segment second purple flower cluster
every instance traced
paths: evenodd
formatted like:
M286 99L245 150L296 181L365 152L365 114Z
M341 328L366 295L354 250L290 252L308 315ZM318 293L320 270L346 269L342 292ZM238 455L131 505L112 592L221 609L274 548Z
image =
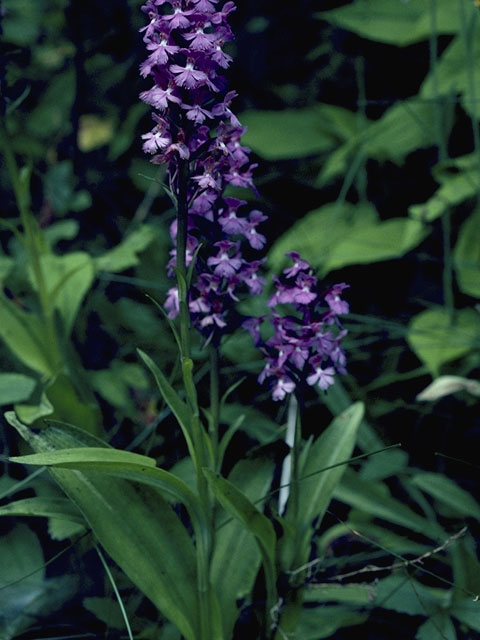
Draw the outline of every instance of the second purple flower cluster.
M252 334L256 345L260 347L265 356L266 364L259 377L261 383L268 379L272 378L272 396L274 400L282 400L302 383L325 390L333 384L335 373L345 373L346 356L340 344L347 331L343 329L338 316L347 313L349 309L348 303L342 299L342 293L349 285L341 283L321 292L319 284L309 264L301 258L297 252L291 252L286 255L292 259L294 265L284 270L282 279L274 278L276 291L267 304L273 309L269 319L273 326L274 334L263 343L259 328L267 316L247 319L242 325ZM294 311L288 314L280 313L281 309Z

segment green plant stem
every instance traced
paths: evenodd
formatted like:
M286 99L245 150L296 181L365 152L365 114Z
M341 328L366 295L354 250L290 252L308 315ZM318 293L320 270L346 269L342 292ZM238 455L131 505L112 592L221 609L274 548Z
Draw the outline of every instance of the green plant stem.
M210 346L210 417L209 428L210 438L212 445L213 461L215 470L219 471L217 460L218 454L219 432L220 409L219 394L219 351L217 346Z
M190 355L190 317L188 305L188 281L186 259L188 220L188 162L179 160L177 188L177 226L176 249L176 270L179 299L180 347L181 364L186 396L192 415L191 433L194 447L193 463L195 467L198 493L207 524L196 532L197 588L199 611L199 640L212 640L209 566L212 549L213 529L213 510L207 482L202 470L207 464L205 432L200 420L196 390L193 378L193 362Z
M46 281L40 258L41 252L39 232L36 222L30 211L29 187L26 173L23 177L19 169L11 146L8 132L4 120L0 117L0 146L3 152L7 168L11 181L18 210L20 214L20 218L23 229L23 244L29 256L29 262L31 266L45 326L47 339L46 352L52 367L52 372L56 373L61 366L62 361L54 319L54 309L50 302Z
M190 327L190 319L188 307L188 295L187 276L186 257L187 235L188 213L187 191L188 177L188 162L181 160L178 167L177 213L176 259L176 266L178 293L179 294L181 358L184 359L190 358L190 339L189 335Z

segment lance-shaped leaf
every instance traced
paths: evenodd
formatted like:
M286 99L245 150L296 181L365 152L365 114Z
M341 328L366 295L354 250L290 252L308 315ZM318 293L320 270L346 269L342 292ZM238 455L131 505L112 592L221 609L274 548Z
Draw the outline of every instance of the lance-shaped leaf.
M198 498L184 481L172 474L155 466L155 459L127 451L102 447L77 447L68 449L63 449L52 452L46 452L9 458L12 462L68 469L75 469L81 471L89 470L155 487L175 500L185 505L196 524L204 525L204 518Z
M212 555L211 566L211 582L219 598L226 638L232 637L235 622L238 616L238 607L237 603L251 593L261 562L261 555L252 533L235 518L231 518L222 511L215 536L215 547ZM229 476L229 480L240 489L249 500L255 502L267 495L271 484L274 469L273 464L270 460L255 459L257 460L241 460L237 463Z
M229 481L209 469L202 469L216 498L226 511L235 518L250 532L255 536L262 555L267 589L267 598L273 607L275 588L276 574L275 570L276 548L276 538L273 526L269 519L261 513L247 497Z
M142 350L138 349L138 353L153 375L160 391L165 401L170 408L177 419L185 438L190 452L194 452L191 434L192 414L187 404L182 400L154 361Z
M139 588L158 608L169 619L178 627L187 640L196 640L198 624L196 589L197 582L195 552L190 536L172 509L157 489L100 473L91 467L84 471L69 469L51 468L50 472L67 495L78 507L99 541L112 558ZM64 424L52 423L37 436L17 420L14 413L10 412L4 416L37 453L47 453L81 447L105 447L104 456L113 455L101 440L83 431ZM148 464L141 464L143 470L156 470Z
M301 546L297 551L297 556L299 560L304 561L298 554L304 554L309 549L311 528L314 519L322 519L330 501L334 491L341 479L347 464L341 464L349 459L354 448L357 431L364 415L364 407L362 403L355 403L334 419L330 425L311 447L306 461L301 471L299 498L298 508Z
M85 520L80 512L72 501L66 498L60 498L42 497L38 496L14 501L6 505L0 506L0 516L22 516L49 517L69 521L80 524L85 524Z

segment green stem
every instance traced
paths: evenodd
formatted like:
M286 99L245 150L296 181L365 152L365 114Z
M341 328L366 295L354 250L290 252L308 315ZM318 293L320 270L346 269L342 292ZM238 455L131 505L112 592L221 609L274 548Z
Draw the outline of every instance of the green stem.
M220 404L219 401L219 351L217 346L210 346L210 415L209 432L212 445L214 466L215 470L217 470L217 460L219 437Z
M183 378L187 400L192 414L191 432L194 448L192 459L195 468L198 494L208 525L196 532L197 582L197 590L199 610L199 640L212 640L210 589L210 561L213 535L212 518L212 507L206 478L202 470L207 466L206 435L200 420L196 389L193 378L193 363L190 353L190 317L188 305L188 282L186 258L188 223L188 162L180 160L178 165L177 188L177 226L176 249L176 270L179 299L180 345L180 354Z
M447 143L443 121L443 105L440 99L438 87L438 73L437 69L438 51L437 22L437 0L430 0L430 36L429 40L430 58L430 64L432 71L433 88L435 109L434 113L437 136L437 143L439 151L439 162L444 163L448 158L448 154ZM443 273L442 277L444 304L447 310L452 316L454 309L453 276L453 261L451 245L451 211L447 206L442 215L443 267Z
M188 195L187 191L188 179L188 162L181 160L178 167L177 204L177 226L176 249L176 262L177 282L179 295L181 358L184 359L190 358L190 319L188 305L188 295L187 276L186 255L188 220Z

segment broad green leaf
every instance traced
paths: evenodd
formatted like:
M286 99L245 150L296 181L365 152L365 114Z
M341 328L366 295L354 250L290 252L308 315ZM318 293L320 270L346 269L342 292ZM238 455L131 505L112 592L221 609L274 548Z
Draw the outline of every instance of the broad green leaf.
M321 522L336 487L340 481L346 469L346 465L340 465L329 469L327 468L349 459L354 447L358 428L364 413L364 407L362 403L355 403L334 419L330 425L314 443L309 450L307 459L301 470L298 505L300 546L296 551L299 562L303 562L305 554L310 545L310 536L312 529L312 522L316 519ZM288 504L285 518L289 520L289 506Z
M417 204L410 206L408 210L413 219L430 222L441 216L445 211L469 198L473 197L479 192L480 186L477 168L454 174L448 174L440 177L441 186L429 200L422 204Z
M436 142L436 136L435 131L431 124L433 115L433 107L429 102L423 103L411 99L396 103L392 106L376 121L371 121L364 118L361 126L357 126L357 130L352 133L343 145L336 148L327 158L323 165L316 182L317 187L321 188L326 185L339 175L344 175L344 185L353 183L366 157L370 157L380 161L390 160L398 164L402 163L406 155L419 148L430 146Z
M472 597L456 603L450 611L451 615L471 629L480 633L480 601Z
M178 421L183 433L190 451L192 451L193 447L191 435L192 415L188 406L178 395L159 368L149 356L138 348L138 352L143 361L150 370L154 377L161 393L165 401L172 411Z
M355 233L350 233L333 248L323 267L326 272L352 264L367 264L401 257L421 243L428 233L428 229L418 221L406 219L393 219L383 222L377 222L364 225Z
M446 612L437 612L426 620L427 621L420 626L415 637L415 640L457 640L457 636L455 627L448 613Z
M145 250L153 241L157 236L155 228L151 225L144 224L130 234L117 246L94 259L95 265L97 271L120 272L139 264L138 254Z
M372 157L381 161L391 160L399 165L408 153L420 148L430 146L436 142L436 133L432 124L434 113L434 105L427 102L423 103L414 98L413 99L400 101L389 108L379 120L373 122L365 132L361 134L364 152L368 157Z
M0 405L5 405L25 401L30 397L36 385L36 381L33 379L23 374L13 373L0 373Z
M474 517L480 520L480 505L471 495L460 487L451 479L441 474L426 472L415 474L410 481L416 486L439 502L447 506L455 512L464 517Z
M453 254L456 276L458 285L462 292L475 298L480 298L480 208L477 208L467 219L461 226Z
M67 336L71 333L75 319L81 304L94 279L94 268L92 258L85 252L72 252L62 256L56 256L52 254L42 256L40 261L44 274L49 274L46 279L47 287L47 293L50 299L50 305L58 310L63 321ZM36 281L31 276L32 285Z
M246 597L251 593L261 562L261 556L253 535L236 519L231 519L227 522L219 521L215 537L215 544L211 564L211 579L212 585L217 594L222 612L224 631L225 635L228 639L233 633L233 627L238 616L238 607L237 602ZM265 460L241 460L235 466L229 477L229 481L242 491L251 502L258 504L258 499L268 494L272 480L273 470L273 463Z
M68 576L46 580L45 564L40 542L35 534L24 524L19 524L6 535L0 537L0 555L1 561L0 584L0 639L5 640L10 640L32 625L32 619L46 615L60 608L65 600L71 596L74 588L74 581Z
M344 607L336 605L322 605L321 607L309 608L303 607L296 633L296 637L300 640L320 640L324 638L332 637L336 631L344 627L360 625L367 620L368 615L364 613L358 612L349 607ZM275 637L275 640L282 638L282 634L278 633Z
M54 374L54 369L49 356L49 347L45 329L39 317L33 313L25 311L16 305L4 295L0 293L0 336L7 346L22 363L41 374L49 377Z
M158 490L121 479L101 474L95 471L82 471L53 468L49 471L64 491L78 507L101 544L113 559L148 598L180 629L187 640L196 640L197 614L196 586L197 582L195 554L192 542L185 528ZM37 436L17 420L12 412L5 415L7 420L31 446L36 453L44 453L80 447L101 447L103 441L69 425L51 424ZM142 470L162 471L141 464Z
M453 544L450 548L450 553L453 559L452 567L453 569L454 583L456 588L453 595L455 601L460 601L465 599L466 592L480 596L480 562L477 557L476 550L476 543L471 534L467 534Z
M417 0L409 2L402 2L398 0L357 0L353 3L330 11L318 13L317 17L330 22L344 29L352 31L365 38L372 40L400 46L406 46L429 38L432 28L429 0ZM456 33L459 28L458 6L450 0L438 0L436 4L436 16L435 25L437 34L449 34Z
M410 615L420 615L424 616L426 611L436 610L448 606L450 599L450 591L443 589L427 587L421 583L412 579L407 573L400 575L392 575L377 582L375 604L383 608Z
M436 65L426 77L420 89L419 98L438 100L440 96L454 96L458 94L463 94L462 105L469 115L478 119L480 114L475 98L480 94L480 77L475 71L480 61L480 48L478 44L480 33L480 22L474 14L475 10L473 4L465 3L465 10L468 15L467 19L470 23L469 28L471 41L474 45L468 58L464 38L462 33L455 37L445 50ZM473 79L473 86L474 94L471 95L470 79Z
M299 251L304 259L309 261L314 268L321 268L322 274L326 274L325 264L335 252L337 246L346 235L359 233L364 226L377 222L377 214L373 207L367 204L357 206L346 203L342 205L335 203L330 203L308 213L304 216L277 240L269 251L268 260L271 269L278 272L288 263L285 254L293 250ZM351 256L352 264L356 257ZM329 232L325 233L326 228Z
M334 493L335 498L373 517L382 519L406 528L436 540L445 538L445 534L441 527L435 522L431 522L413 511L401 502L391 497L385 484L364 481L357 473L349 470L345 475L341 483L336 489Z
M368 263L401 257L420 243L428 232L420 222L402 218L389 220L382 222L378 220L375 210L368 204L354 206L349 204L339 205L332 203L310 212L279 238L270 250L268 258L272 269L278 271L285 262L285 252L296 250L308 261L324 275L331 271L348 265ZM329 228L329 233L325 233L325 228Z
M245 144L249 146L258 154L271 161L303 157L320 153L332 148L340 141L345 140L355 132L356 126L356 116L351 112L342 108L324 104L320 104L313 107L301 109L286 109L278 111L248 111L243 113L241 117L243 124L247 126L247 131L244 137Z
M441 365L469 353L474 348L480 346L480 315L472 309L457 310L452 318L447 310L442 308L424 310L414 317L409 324L407 338L408 343L417 356L428 368L434 376L438 376Z
M10 515L17 516L30 516L54 518L71 521L80 524L85 524L84 518L72 502L66 498L33 497L14 501L0 507L0 516L6 516Z

